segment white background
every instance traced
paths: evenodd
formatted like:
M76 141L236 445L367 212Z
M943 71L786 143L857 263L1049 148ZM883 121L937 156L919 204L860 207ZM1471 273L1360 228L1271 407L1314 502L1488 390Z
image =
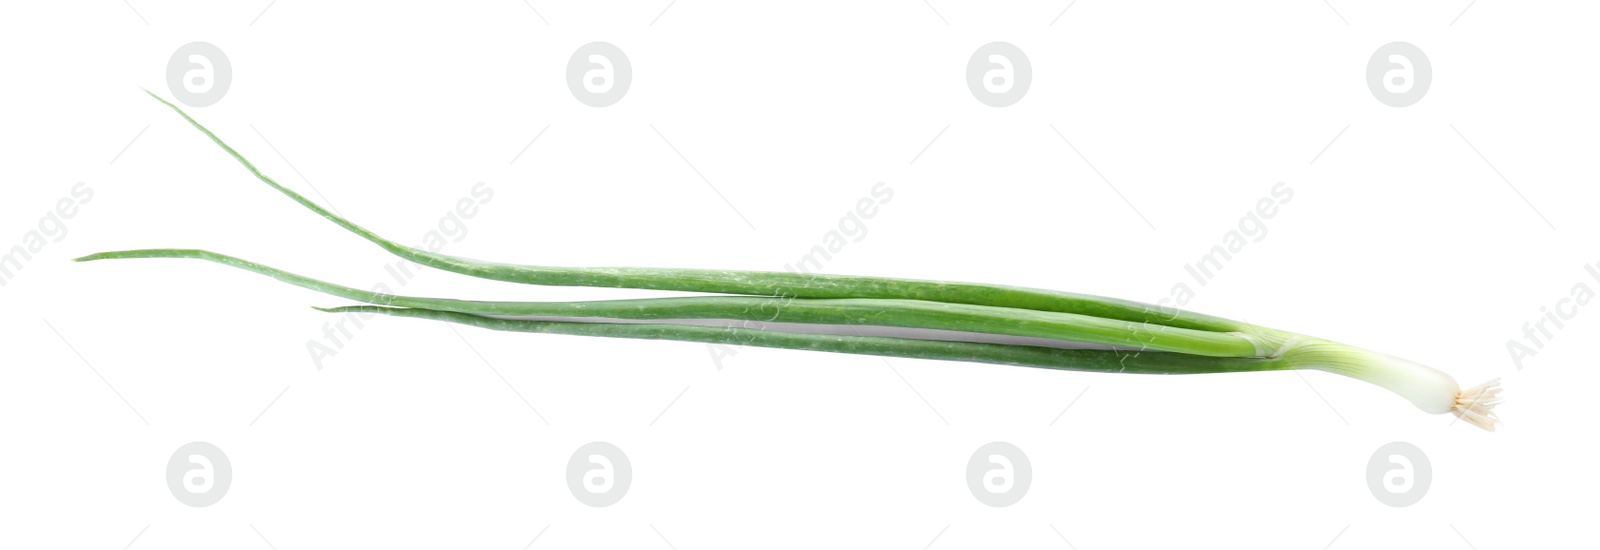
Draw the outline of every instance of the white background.
M1 290L0 546L93 548L610 547L701 549L758 546L920 548L1529 548L1573 545L1597 511L1592 416L1598 312L1583 308L1518 370L1505 347L1579 283L1600 289L1583 265L1595 261L1596 7L1584 3L1178 2L1069 2L583 3L501 1L439 5L310 2L174 3L139 0L0 6L4 196L0 203L0 246L16 246L80 180L94 196ZM1156 301L1181 281L1195 288L1187 308L1352 343L1436 365L1468 385L1499 376L1507 389L1503 430L1493 434L1421 412L1381 388L1319 372L1152 378L746 348L716 363L706 345L498 333L407 319L375 319L318 369L306 349L333 317L305 307L344 302L210 263L158 260L73 264L68 259L95 251L164 246L212 249L357 287L388 280L391 257L271 192L139 87L170 97L164 68L177 47L197 40L218 45L232 62L233 84L220 103L190 111L271 175L384 235L415 245L480 180L495 194L445 253L520 263L780 269L804 256L880 180L895 191L864 234L825 264L825 272L1005 283ZM591 440L615 443L633 462L633 485L617 505L592 509L567 491L564 468L573 451ZM1017 444L1033 463L1033 484L1018 505L991 509L972 496L963 477L972 451L993 440ZM217 505L194 509L175 500L164 480L167 458L191 440L215 443L233 463L233 485ZM962 80L971 53L992 40L1013 43L1028 55L1035 79L1022 101L1001 109L979 103ZM1434 82L1420 103L1400 109L1377 102L1364 81L1368 56L1390 41L1415 43L1431 60ZM1368 492L1365 464L1382 443L1407 440L1428 453L1434 482L1418 505L1391 509ZM563 81L569 55L589 41L612 42L632 60L633 86L615 106L580 104ZM399 290L418 295L551 300L649 295L638 291L520 287L429 270ZM1197 286L1185 271L1281 180L1295 196L1210 284Z

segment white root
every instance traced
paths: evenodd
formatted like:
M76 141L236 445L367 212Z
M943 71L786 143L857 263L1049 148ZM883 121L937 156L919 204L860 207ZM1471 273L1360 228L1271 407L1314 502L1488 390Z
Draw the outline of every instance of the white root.
M1502 389L1497 378L1458 393L1451 410L1458 418L1488 431L1494 432L1496 425L1501 421L1492 408L1502 401L1500 395Z

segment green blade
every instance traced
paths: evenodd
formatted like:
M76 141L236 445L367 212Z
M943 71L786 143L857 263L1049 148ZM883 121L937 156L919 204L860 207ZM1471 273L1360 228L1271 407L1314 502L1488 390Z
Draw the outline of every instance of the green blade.
M1282 361L1274 359L1208 357L1177 353L1055 348L1032 346L883 337L822 334L806 334L743 328L664 324L631 324L501 319L461 313L411 308L394 308L374 306L346 306L319 310L334 313L371 313L442 321L504 331L636 339L669 340L894 357L986 363L1080 371L1145 374L1196 374L1282 370L1289 367Z
M264 275L284 282L339 297L375 304L484 315L513 316L546 316L644 320L657 319L727 319L766 322L869 325L970 332L1083 342L1138 349L1227 357L1250 357L1262 355L1264 345L1242 334L1211 332L1072 314L1021 309L897 299L818 299L736 296L708 296L576 302L528 302L478 301L402 296L374 292L333 284L230 256L202 250L176 249L154 249L97 253L77 261L142 258L184 258L210 261Z
M351 222L276 182L176 105L146 90L149 95L172 109L250 171L259 180L330 221L400 257L430 267L486 279L538 285L630 288L796 298L849 298L904 299L1049 311L1215 332L1245 332L1253 329L1246 323L1138 302L1088 295L998 285L855 276L776 272L657 268L604 268L552 267L481 262L436 253L395 243Z

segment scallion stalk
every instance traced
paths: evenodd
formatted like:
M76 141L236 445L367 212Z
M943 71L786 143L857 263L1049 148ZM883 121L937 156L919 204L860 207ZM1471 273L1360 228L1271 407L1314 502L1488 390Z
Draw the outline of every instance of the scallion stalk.
M667 324L631 324L505 319L449 311L371 306L345 306L318 310L336 313L371 313L451 322L494 330L619 338L673 340L898 357L987 363L1083 371L1146 374L1202 374L1288 370L1318 370L1345 375L1384 387L1404 397L1425 412L1436 414L1451 413L1473 425L1492 432L1499 420L1492 408L1500 402L1498 379L1463 391L1449 375L1421 364L1330 341L1297 336L1282 349L1262 357L1209 357L1182 353L1087 349L1059 349L1050 347L833 334L804 334L737 327L713 327Z
M373 306L345 306L316 309L333 313L370 313L444 321L494 330L505 331L636 339L670 340L895 357L987 363L1095 372L1149 374L1190 374L1267 371L1292 368L1286 361L1264 358L1221 358L1178 353L1088 349L1063 349L1050 347L841 334L794 333L733 326L720 327L676 324L636 324L507 319L435 310Z
M1491 432L1499 420L1492 408L1501 401L1496 380L1463 391L1448 374L1417 363L1342 344L1207 315L1112 298L997 285L853 276L746 271L651 268L570 268L479 262L400 245L353 223L275 182L180 108L152 93L244 166L261 181L323 217L395 255L431 267L487 279L541 285L631 288L722 294L715 296L585 302L494 302L396 296L335 285L225 255L200 250L160 249L99 253L78 259L191 258L226 264L320 292L378 305L331 308L322 311L369 313L451 322L497 330L627 338L663 339L916 358L966 361L1090 371L1156 374L1190 374L1284 370L1321 370L1363 380L1393 391L1428 413L1450 413ZM822 334L664 323L577 322L565 318L652 320L721 319L942 329L1105 345L1116 349L1061 349L1056 347L840 334ZM503 316L554 316L563 320L508 319Z
M177 106L146 90L147 94L171 108L264 183L313 212L397 256L430 267L486 279L537 285L626 288L799 298L892 298L1032 309L1219 332L1243 332L1253 329L1249 324L1201 314L1106 297L997 285L857 276L779 272L623 267L553 267L484 262L440 254L396 243L350 221L276 182L225 142Z
M766 322L869 325L968 332L1049 339L1106 345L1135 350L1167 351L1206 356L1231 357L1256 357L1265 349L1276 349L1277 341L1250 334L1214 332L1056 312L904 299L872 299L854 298L824 299L742 296L708 296L573 302L527 302L479 301L401 296L369 291L328 283L249 261L209 251L184 249L150 249L99 253L76 259L80 261L144 258L185 258L206 260L261 274L301 287L371 304L494 316L541 316L646 320L661 319L723 319Z

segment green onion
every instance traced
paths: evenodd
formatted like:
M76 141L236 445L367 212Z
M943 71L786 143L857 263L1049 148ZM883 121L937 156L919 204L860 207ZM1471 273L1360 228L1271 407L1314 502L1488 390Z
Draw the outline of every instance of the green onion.
M206 260L273 277L284 282L336 296L375 304L483 315L631 319L720 319L797 323L842 323L983 333L1109 345L1138 350L1167 351L1207 356L1252 357L1262 353L1264 339L1240 333L1221 333L1047 311L897 299L817 299L735 296L714 296L578 302L497 302L397 296L332 284L230 256L201 250L154 249L98 253L77 259L81 261L139 258L189 258Z
M1499 420L1492 408L1500 402L1498 380L1493 380L1464 391L1446 373L1405 360L1325 340L1298 338L1277 353L1262 357L1235 358L1211 357L1169 352L1133 352L1117 350L1059 349L1050 347L827 334L802 334L735 327L709 327L688 325L591 323L559 321L502 319L462 313L412 308L351 306L317 309L329 312L363 312L452 322L494 330L622 338L673 340L912 358L962 361L1085 371L1148 374L1199 374L1285 370L1320 370L1337 373L1379 385L1401 395L1426 412L1437 414L1450 412L1469 423L1492 432Z
M628 288L802 298L893 298L1021 308L1068 313L1210 331L1241 332L1253 328L1246 323L1118 299L1043 290L980 284L802 273L656 268L571 268L490 263L449 256L395 243L351 222L287 188L260 172L252 163L177 106L146 90L151 96L171 108L249 170L258 179L317 214L397 256L430 267L486 279L538 285Z
M1218 358L1176 353L1086 349L1063 349L1050 347L855 335L796 333L731 326L722 327L670 324L635 324L507 319L435 310L370 306L345 306L318 310L335 313L373 313L451 322L493 330L620 338L670 340L909 358L975 362L1096 372L1154 374L1189 374L1268 371L1293 368L1285 361L1263 358Z
M1321 370L1360 379L1391 390L1430 414L1452 413L1471 424L1493 431L1498 419L1492 408L1500 401L1497 380L1463 391L1449 375L1421 364L1338 343L1201 314L1111 298L997 285L869 277L772 272L641 268L569 268L478 262L400 245L355 224L277 183L178 107L150 93L187 120L263 182L321 216L400 257L431 267L487 279L539 285L631 288L712 293L718 296L578 302L494 302L396 296L331 284L229 256L201 250L158 249L100 253L78 259L189 258L221 263L328 294L373 304L320 310L339 313L374 313L471 325L494 330L703 342L887 356L979 362L1087 371L1156 374L1189 374L1286 370ZM1040 338L1061 343L1102 345L1113 349L1064 349L1054 346L987 343L934 339L809 333L669 323L609 322L605 319L636 320L720 319L834 325L871 325ZM561 320L505 318L529 316L556 317Z

